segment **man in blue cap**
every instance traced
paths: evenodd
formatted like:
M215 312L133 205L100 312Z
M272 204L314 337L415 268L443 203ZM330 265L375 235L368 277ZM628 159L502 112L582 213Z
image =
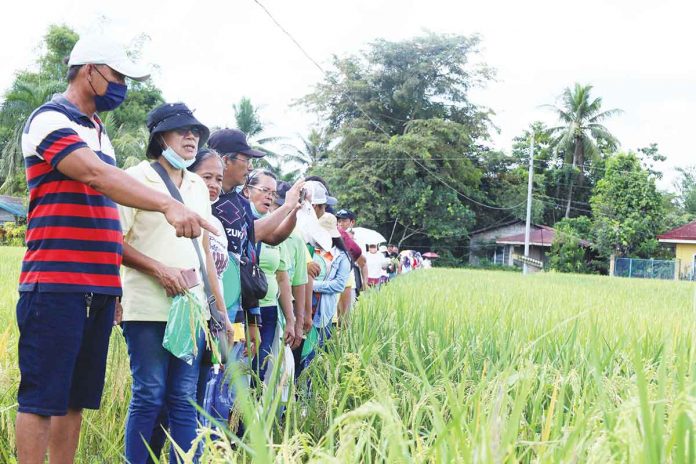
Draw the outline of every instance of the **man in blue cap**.
M304 183L300 181L296 182L286 195L286 204L264 218L255 221L249 202L238 190L246 183L248 176L253 170L253 160L262 158L265 154L253 148L248 144L245 133L236 129L221 129L212 134L207 144L222 156L224 165L223 178L223 193L213 207L213 215L219 219L223 226L228 239L228 251L231 256L230 265L223 275L224 294L230 319L237 322L249 321L248 334L253 345L259 340L257 326L260 322L260 311L256 308L248 309L244 315L241 310L241 287L239 263L241 258L246 257L249 246L261 241L271 245L278 245L292 233L296 224L296 214L299 207L300 192Z

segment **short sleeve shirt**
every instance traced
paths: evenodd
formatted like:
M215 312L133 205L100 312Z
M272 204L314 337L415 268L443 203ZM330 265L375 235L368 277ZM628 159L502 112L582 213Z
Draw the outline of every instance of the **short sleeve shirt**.
M176 232L161 213L136 209L119 205L119 209L125 242L143 254L167 266L183 269L195 269L200 280L202 275L199 258L190 239L176 236ZM157 279L130 267L124 267L122 271L123 275L123 321L166 321L172 300ZM204 182L199 176L188 171L184 171L184 176L179 190L186 206L207 220L211 215L209 194ZM146 160L125 171L138 181L165 194L169 194L168 190L161 178ZM200 284L190 290L201 302L205 302L204 286ZM202 250L202 234L198 239ZM213 270L209 270L209 275L215 275ZM207 312L207 304L203 305Z
M368 272L368 277L374 279L381 277L385 266L390 262L381 252L373 253L369 252L365 254Z
M260 307L277 306L279 289L276 274L277 271L288 271L288 258L285 250L278 246L274 246L262 243L260 250L259 266L264 273L268 283L268 290L266 296L258 302Z
M280 246L285 250L288 260L288 275L291 286L300 286L308 283L307 262L308 252L304 242L299 232L296 229Z
M72 292L88 292L117 296L121 294L121 283L119 272L122 256L122 236L117 207L113 201L84 183L69 178L57 169L59 163L78 149L89 148L105 163L116 166L115 153L104 127L97 116L88 117L62 95L56 94L52 100L34 111L25 125L22 136L22 148L29 191L29 202L26 239L27 250L23 260L19 285L19 291Z

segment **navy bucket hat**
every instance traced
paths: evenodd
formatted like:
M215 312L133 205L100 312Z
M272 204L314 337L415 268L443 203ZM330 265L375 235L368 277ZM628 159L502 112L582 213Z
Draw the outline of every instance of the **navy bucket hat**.
M162 148L155 138L155 135L185 127L193 126L198 128L200 132L200 136L198 144L198 148L203 147L209 138L210 132L208 128L195 118L192 111L183 103L165 103L153 109L147 116L146 122L150 135L146 152L149 157L156 157L161 154Z

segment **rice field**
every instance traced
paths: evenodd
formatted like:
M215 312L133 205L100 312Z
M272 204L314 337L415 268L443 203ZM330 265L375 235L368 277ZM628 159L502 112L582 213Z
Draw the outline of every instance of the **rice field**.
M212 443L204 429L205 462L325 462L348 463L409 462L425 463L454 462L590 462L684 463L696 461L696 366L694 362L694 285L687 282L654 281L557 274L523 275L491 271L434 269L409 273L377 292L364 294L348 329L341 330L309 371L313 395L307 400L303 381L282 422L275 420L273 400L264 396L259 404L246 396L240 405L249 431L241 442L230 436ZM121 334L114 331L102 411L86 413L78 462L122 462L123 428L129 392L128 363ZM0 462L13 462L15 399L18 376L16 361L15 292L21 249L0 249Z

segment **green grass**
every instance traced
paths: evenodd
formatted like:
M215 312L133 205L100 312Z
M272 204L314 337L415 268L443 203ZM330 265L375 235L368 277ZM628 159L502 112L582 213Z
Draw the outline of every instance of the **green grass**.
M250 401L244 404L246 418L257 417L246 439L234 449L228 439L206 447L205 461L219 462L597 462L694 462L696 458L696 399L694 351L694 287L691 283L552 274L523 275L489 271L435 269L412 273L361 299L348 330L341 331L310 371L314 395L311 401L290 404L285 422L277 425L268 412L275 407L268 401L257 408ZM114 332L103 410L87 413L79 453L79 462L120 462L129 383L127 358L120 333ZM13 426L17 381L14 309L19 250L0 249L0 393L0 431L0 460L8 461L13 445Z

